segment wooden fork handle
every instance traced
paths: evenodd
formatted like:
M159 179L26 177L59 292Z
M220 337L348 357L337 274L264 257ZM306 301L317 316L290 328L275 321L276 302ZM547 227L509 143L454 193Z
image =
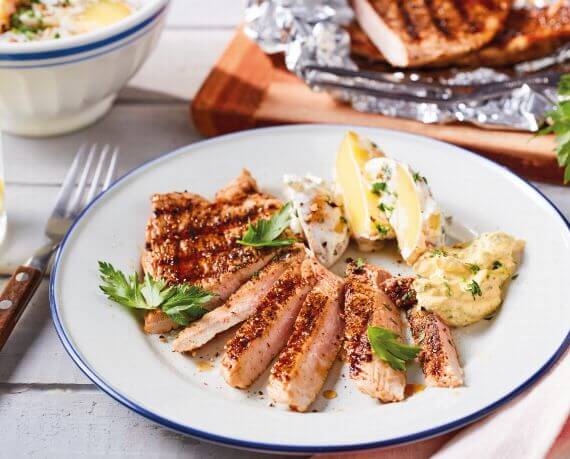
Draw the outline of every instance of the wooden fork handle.
M34 267L26 266L20 266L12 276L0 296L0 351L9 337L17 322L41 282L42 276L42 272Z

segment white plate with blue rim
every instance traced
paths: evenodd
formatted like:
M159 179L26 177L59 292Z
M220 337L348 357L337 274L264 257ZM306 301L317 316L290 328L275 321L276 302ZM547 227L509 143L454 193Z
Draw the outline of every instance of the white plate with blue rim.
M143 334L140 316L108 300L99 290L97 261L104 260L127 272L137 269L150 207L149 198L154 193L186 189L210 197L246 166L258 180L262 189L283 197L281 182L284 173L315 175L331 179L336 151L349 126L305 125L254 130L193 144L150 161L123 177L84 211L63 242L51 278L50 300L54 324L65 348L82 371L107 394L134 411L155 422L197 438L231 446L275 452L305 453L359 450L396 445L428 438L466 425L492 412L539 380L568 347L570 318L566 288L570 271L570 234L568 221L539 191L501 166L458 147L422 137L387 130L356 127L352 129L372 139L392 157L405 161L428 178L436 199L455 220L478 232L502 230L526 241L524 260L496 318L454 331L466 378L466 386L456 389L428 388L399 403L382 404L358 392L352 385L341 362L336 363L323 388L337 394L332 400L320 394L310 413L297 413L271 406L265 390L266 373L247 391L227 387L219 373L220 352L231 331L221 336L192 356L173 353L167 339ZM366 255L368 260L398 273L406 272L392 250ZM410 382L422 383L421 371L412 364L407 377ZM334 268L340 272L345 267L342 260ZM353 248L346 256L359 256Z

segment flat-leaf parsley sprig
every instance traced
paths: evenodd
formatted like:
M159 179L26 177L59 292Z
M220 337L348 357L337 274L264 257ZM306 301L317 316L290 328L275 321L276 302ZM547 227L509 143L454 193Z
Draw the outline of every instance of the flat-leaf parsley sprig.
M100 278L103 283L99 286L109 299L124 306L136 309L143 309L147 310L160 309L164 312L176 323L183 326L203 316L208 311L201 306L212 300L216 295L197 286L188 284L183 284L167 286L166 282L160 279L155 279L147 273L142 281L136 273L127 277L124 273L116 269L109 263L99 261Z
M372 350L379 358L387 363L395 370L405 371L407 361L415 359L419 353L421 349L420 347L403 344L398 341L398 334L386 328L370 326L367 330L368 337Z
M293 238L278 239L281 235L289 226L291 220L292 202L287 202L280 210L268 219L261 219L254 223L249 223L246 231L242 239L237 241L240 245L246 245L256 247L277 247L288 246L298 241Z
M558 92L559 100L554 109L545 113L545 115L551 124L538 131L538 135L544 135L552 133L556 135L556 150L559 167L564 168L564 184L570 182L570 88L570 74L566 74L561 77L558 87Z

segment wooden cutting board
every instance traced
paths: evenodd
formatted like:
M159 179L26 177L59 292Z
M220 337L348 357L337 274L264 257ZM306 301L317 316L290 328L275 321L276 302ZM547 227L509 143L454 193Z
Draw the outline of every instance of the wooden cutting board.
M194 98L191 108L191 116L202 135L213 136L263 126L298 123L336 123L389 128L424 135L459 145L480 153L507 166L516 172L528 178L558 183L562 183L562 169L558 167L553 149L555 144L552 136L536 137L532 134L508 131L486 130L466 125L428 125L417 122L358 112L347 105L335 100L327 94L314 92L285 68L282 55L268 56L239 30Z

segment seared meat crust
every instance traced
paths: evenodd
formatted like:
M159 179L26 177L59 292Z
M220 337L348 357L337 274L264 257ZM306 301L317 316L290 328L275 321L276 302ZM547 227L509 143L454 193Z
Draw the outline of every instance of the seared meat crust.
M173 350L180 352L188 352L200 347L212 339L218 334L234 326L247 319L256 312L263 299L278 279L290 266L301 263L305 256L305 250L303 244L299 244L275 256L270 263L259 272L255 274L233 294L229 298L223 305L206 314L199 320L190 324L187 328L180 333L173 344Z
M423 309L417 302L416 293L412 287L413 277L397 277L388 279L381 283L380 287L392 300L400 308L407 311L406 316L409 322L414 342L422 348L418 357L428 386L455 387L463 384L463 371L460 364L458 354L450 328L445 324L437 314Z
M143 270L154 277L166 280L169 284L186 283L198 285L217 294L216 298L208 307L213 307L224 301L256 272L263 268L274 255L274 251L240 245L236 242L243 236L249 222L254 222L260 218L267 218L280 208L281 202L272 196L260 192L251 174L245 169L239 177L217 193L217 201L211 202L198 195L190 193L175 193L157 194L152 197L152 213L147 226L145 248L141 260ZM150 311L145 318L145 332L150 333L163 333L177 327L160 311Z
M316 281L312 268L310 260L306 260L300 265L295 265L286 270L260 302L254 315L244 322L233 337L226 343L224 355L222 361L222 369L224 378L229 385L239 388L246 388L267 368L273 358L279 353L286 343L292 331L296 317L306 296Z
M450 329L435 313L416 308L408 311L407 316L415 343L422 348L418 357L428 386L455 387L463 385L463 373Z
M357 19L361 27L390 64L397 67L413 67L436 63L479 49L491 41L502 28L512 5L512 0L354 0L354 6Z
M451 66L470 67L477 67L481 66L494 67L506 66L530 60L541 58L553 53L560 47L570 41L570 5L568 0L561 0L550 6L542 8L528 8L512 9L509 13L503 27L490 43L478 50L442 59L424 65L428 67L434 67L438 68ZM358 24L354 23L349 26L348 30L351 36L352 50L354 54L375 62L385 62L385 58Z
M369 326L385 327L401 336L403 331L400 312L385 293L380 288L380 284L391 276L388 272L376 266L367 264L359 267L354 263L347 265L347 276L345 282L345 341L344 346L349 367L349 375L360 391L384 402L399 401L403 399L406 380L405 372L395 370L373 353L367 335L367 330Z
M274 402L285 404L295 411L306 411L317 396L323 385L340 349L342 341L343 323L341 310L343 298L343 280L315 262L314 266L316 275L319 279L307 296L296 320L293 331L272 369L269 380L268 393Z
M561 1L549 7L537 9L516 9L510 13L504 28L490 44L477 52L469 54L449 63L453 65L474 67L481 66L499 67L539 58L552 54L557 49L570 41L570 6L567 1Z

